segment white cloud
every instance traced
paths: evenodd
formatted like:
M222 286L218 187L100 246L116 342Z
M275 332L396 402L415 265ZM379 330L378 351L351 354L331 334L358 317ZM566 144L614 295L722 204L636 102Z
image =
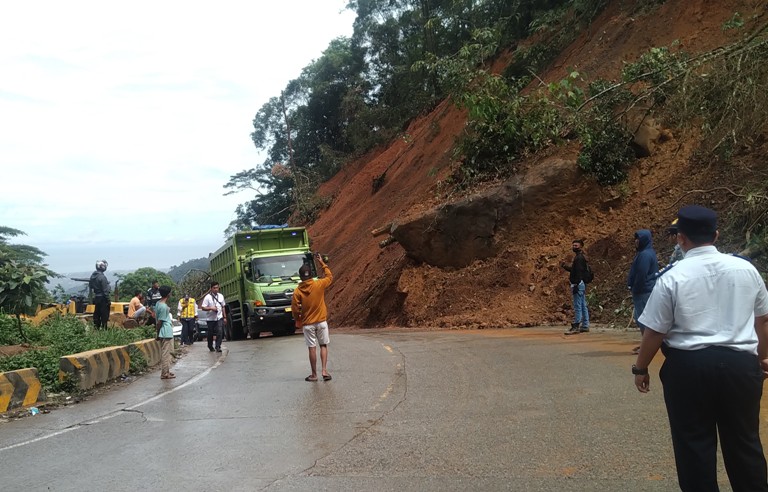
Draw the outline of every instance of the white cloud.
M201 245L199 254L192 253L169 262L178 263L216 248L237 204L251 198L246 194L223 197L223 187L231 175L254 166L263 160L250 141L251 122L257 110L321 53L333 38L351 33L354 16L341 0L223 1L217 2L142 1L126 3L41 1L4 4L0 28L0 163L5 174L0 199L0 224L23 230L29 235L21 240L49 252L52 267L86 260L89 268L94 256L107 258L114 245L133 248L135 256L118 255L129 265L110 265L118 269L146 266L165 267L175 245Z

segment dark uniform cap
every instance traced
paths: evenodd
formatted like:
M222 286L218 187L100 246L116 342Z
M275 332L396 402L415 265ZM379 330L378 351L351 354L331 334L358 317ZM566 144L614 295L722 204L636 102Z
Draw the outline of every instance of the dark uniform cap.
M678 230L687 236L711 235L717 231L717 213L710 209L696 205L689 205L681 208L678 213L678 220L677 222Z

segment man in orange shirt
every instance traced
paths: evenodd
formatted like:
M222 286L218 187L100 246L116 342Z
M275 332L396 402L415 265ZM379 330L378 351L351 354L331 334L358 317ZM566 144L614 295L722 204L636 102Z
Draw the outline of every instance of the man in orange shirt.
M302 326L306 343L308 348L311 373L304 381L318 381L316 367L317 357L316 348L319 343L322 368L322 379L329 382L332 378L327 369L327 346L329 342L329 331L327 321L327 310L324 297L325 290L332 282L332 273L320 254L316 253L315 258L324 271L324 278L316 280L312 278L310 265L304 264L299 270L299 274L302 281L294 291L292 301L292 308L297 326Z
M142 305L141 298L142 300L142 292L138 290L134 292L134 297L130 300L128 308L127 316L129 319L133 319L138 320L146 311L146 307Z

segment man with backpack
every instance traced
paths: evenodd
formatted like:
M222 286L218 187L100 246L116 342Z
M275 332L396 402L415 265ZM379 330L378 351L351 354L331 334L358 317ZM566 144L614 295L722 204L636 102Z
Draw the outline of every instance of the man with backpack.
M566 335L571 335L583 332L589 332L589 315L587 303L585 295L586 288L586 284L591 282L593 278L592 272L583 253L584 240L580 239L572 240L572 250L575 254L572 264L569 266L565 262L561 262L561 267L570 272L569 275L569 282L573 298L574 320L571 324L571 328L564 333Z

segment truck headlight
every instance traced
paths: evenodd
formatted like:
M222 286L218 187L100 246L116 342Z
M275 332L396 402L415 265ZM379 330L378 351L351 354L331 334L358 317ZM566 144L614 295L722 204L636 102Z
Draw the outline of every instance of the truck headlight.
M257 309L256 312L258 315L263 316L267 314L267 310L265 309Z

